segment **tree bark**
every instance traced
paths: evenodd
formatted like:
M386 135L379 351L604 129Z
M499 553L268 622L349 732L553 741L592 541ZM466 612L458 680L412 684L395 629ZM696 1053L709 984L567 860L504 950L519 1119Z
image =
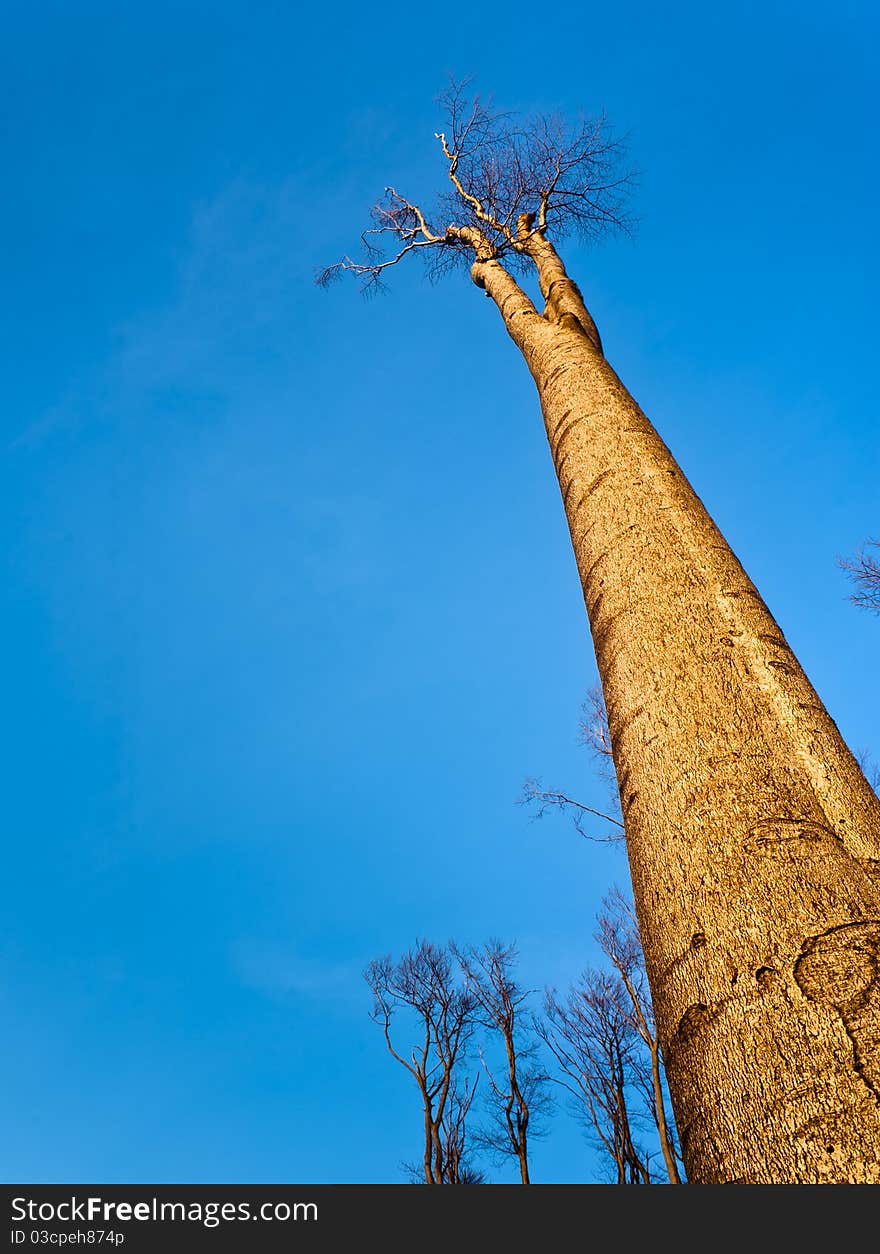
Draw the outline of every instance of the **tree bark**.
M687 1175L690 1182L880 1183L880 803L791 651L782 632L660 437L604 358L592 320L551 245L542 239L533 252L547 306L541 315L498 261L477 261L472 277L495 301L536 382L584 594L607 710L646 964Z

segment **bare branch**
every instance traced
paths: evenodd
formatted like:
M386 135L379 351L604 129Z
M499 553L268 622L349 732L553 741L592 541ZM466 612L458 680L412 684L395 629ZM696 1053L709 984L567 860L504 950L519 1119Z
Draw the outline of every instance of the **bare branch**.
M480 224L500 233L513 245L514 241L510 229L509 222L499 222L494 213L487 209L479 198L467 190L458 176L457 171L462 154L458 146L450 150L445 132L439 132L434 134L441 144L442 150L449 163L448 176L460 198L471 209ZM492 193L495 189L495 179L490 176L486 181L488 193L486 203L491 205L495 202ZM475 102L475 109L479 107Z
M462 949L452 943L451 948L461 967L468 988L478 1006L477 1014L485 1028L500 1041L505 1078L496 1078L481 1050L481 1058L491 1089L486 1101L492 1123L478 1132L478 1141L500 1160L510 1156L518 1162L522 1184L530 1184L529 1141L542 1132L539 1121L550 1105L546 1073L536 1063L536 1042L532 1025L524 1020L522 1009L530 993L517 983L514 972L518 957L516 946L492 940L483 946Z
M848 598L853 604L880 614L880 558L869 551L872 547L880 553L880 540L868 539L853 559L838 558L838 563L850 576L855 590Z
M613 816L585 804L559 791L544 789L538 779L527 779L524 784L522 794L518 800L518 804L530 804L535 806L534 819L542 819L550 809L557 809L571 816L576 830L583 838L599 843L610 843L625 840L625 831L623 823ZM584 817L587 813L614 825L616 831L598 836L584 827Z
M634 1142L633 1088L637 1081L639 1063L636 1034L626 1010L626 994L618 976L588 969L563 1000L551 989L545 997L545 1020L536 1023L536 1028L556 1060L562 1074L560 1082L574 1098L576 1110L596 1140L608 1153L619 1183L652 1183L646 1157Z
M582 705L582 714L579 724L579 739L588 749L606 765L613 761L611 740L603 694L600 685L594 684L590 688Z
M875 792L880 796L880 766L867 749L863 749L856 753L856 759L864 775Z

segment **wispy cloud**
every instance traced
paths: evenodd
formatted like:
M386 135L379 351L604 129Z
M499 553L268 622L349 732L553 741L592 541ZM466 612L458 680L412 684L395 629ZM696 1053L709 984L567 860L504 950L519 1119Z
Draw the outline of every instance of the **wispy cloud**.
M303 253L302 234L297 225L298 183L290 178L276 185L263 185L238 179L209 202L194 206L187 235L178 241L177 257L169 276L171 292L165 303L149 305L134 286L127 315L114 329L112 346L103 358L87 363L49 412L35 416L9 441L8 450L31 446L80 424L86 414L90 423L109 415L121 416L149 398L163 398L170 390L198 397L228 397L243 382L248 386L255 361L262 369L287 346L291 312L302 292L312 290L312 268Z
M354 958L338 961L303 955L290 945L275 941L245 939L237 942L232 946L231 963L235 976L243 986L273 998L281 999L296 996L318 1001L364 1005L366 995L362 979L362 965Z
M265 350L266 338L282 311L292 303L292 289L306 285L312 280L297 246L296 199L290 183L268 188L242 181L230 185L221 195L194 211L189 237L180 259L176 298L166 306L154 311L137 311L119 330L120 344L115 364L120 379L137 384L148 382L155 388L197 383L208 384L218 367L234 372L237 361Z

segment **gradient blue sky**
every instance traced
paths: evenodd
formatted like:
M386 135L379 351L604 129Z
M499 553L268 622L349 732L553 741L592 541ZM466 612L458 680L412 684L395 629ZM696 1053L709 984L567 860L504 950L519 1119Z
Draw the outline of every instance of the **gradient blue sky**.
M618 371L660 430L761 590L851 745L878 748L877 621L851 607L837 558L880 529L880 445L876 402L878 9L868 3L479 6L440 10L268 3L33 4L4 4L2 132L5 380L0 468L5 893L0 949L4 1094L0 1175L8 1181L394 1182L419 1147L417 1099L369 1020L364 963L417 939L517 939L528 985L566 984L593 955L593 917L605 890L627 874L620 849L586 845L561 821L532 822L515 801L528 774L606 804L575 734L580 704L596 673L576 573L531 383L493 308L462 276L429 287L416 267L395 275L390 296L365 304L354 284L317 291L313 271L355 245L369 206L389 180L418 197L440 179L433 99L454 72L516 109L604 110L630 138L640 177L636 239L567 251ZM563 1113L535 1154L535 1179L563 1183L595 1178L591 1151Z

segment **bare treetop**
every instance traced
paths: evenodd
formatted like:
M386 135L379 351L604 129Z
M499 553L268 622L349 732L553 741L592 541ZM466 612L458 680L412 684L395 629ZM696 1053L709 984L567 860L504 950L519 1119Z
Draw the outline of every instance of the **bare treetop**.
M839 564L850 575L855 589L849 599L858 606L880 613L880 557L869 551L872 547L880 555L880 540L869 538L853 559L839 559Z
M364 253L360 261L347 256L317 275L322 286L345 271L361 276L368 291L382 286L384 273L410 253L422 252L434 277L460 264L504 259L509 268L527 268L535 259L535 246L547 236L557 241L572 232L590 240L609 230L628 230L630 222L624 206L632 181L632 172L622 169L626 143L611 132L604 116L569 123L557 115L538 115L521 121L516 114L497 112L478 96L467 94L467 84L453 84L440 99L446 126L434 135L446 166L447 188L432 205L417 205L393 186L386 187L383 198L370 210L373 226L362 234Z
M417 1084L423 1103L423 1158L420 1172L428 1184L461 1183L474 1179L467 1165L466 1119L475 1095L477 1079L462 1077L461 1072L476 1025L477 1002L472 993L457 982L449 949L422 939L396 963L388 956L370 962L364 974L374 998L372 1019L382 1027L388 1052L408 1071ZM409 1021L402 1030L407 1033L415 1029L415 1042L399 1051L392 1040L392 1022L397 1010L402 1010Z

